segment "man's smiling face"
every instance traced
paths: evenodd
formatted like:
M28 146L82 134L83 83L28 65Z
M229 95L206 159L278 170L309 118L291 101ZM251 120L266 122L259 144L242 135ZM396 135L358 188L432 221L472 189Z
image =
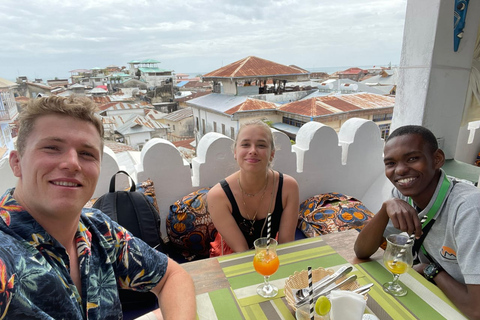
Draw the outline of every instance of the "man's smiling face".
M14 173L19 179L14 195L17 200L34 216L38 214L61 219L79 215L82 208L93 194L100 173L101 147L101 138L94 125L88 122L63 115L50 114L39 117L35 122L33 130L28 137L26 147L22 155L14 150L10 157L10 163Z
M384 148L384 155L385 173L387 177L403 195L411 197L416 204L422 208L426 206L430 200L436 188L439 176L439 170L444 162L444 156L441 150L432 151L419 134L406 134L389 139Z

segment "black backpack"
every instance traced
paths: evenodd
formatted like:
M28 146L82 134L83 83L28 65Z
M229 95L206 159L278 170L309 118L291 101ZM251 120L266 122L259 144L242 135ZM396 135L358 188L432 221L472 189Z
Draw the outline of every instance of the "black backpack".
M144 194L140 192L136 192L136 186L134 180L124 171L118 171L111 179L109 192L97 199L93 206L103 212L126 229L136 237L141 239L153 248L165 253L166 247L161 237L160 224L160 216L156 208ZM152 310L157 307L157 298L152 292L139 292L121 289L119 290L123 311L131 311L140 309L145 310L147 309ZM131 187L129 191L115 191L115 177L120 173L127 175L131 182Z
M134 180L124 171L118 171L111 179L109 192L103 195L93 204L93 208L99 209L113 220L117 222L136 237L141 239L152 247L164 253L164 243L161 237L160 224L160 215L155 207L145 195L140 192L136 192L136 186ZM132 184L129 191L115 191L115 178L118 173L125 174L130 180Z

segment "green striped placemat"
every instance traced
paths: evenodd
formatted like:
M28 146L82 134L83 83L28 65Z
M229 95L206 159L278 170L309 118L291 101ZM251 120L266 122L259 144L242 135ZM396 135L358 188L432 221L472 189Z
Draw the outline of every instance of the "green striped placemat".
M410 269L408 273L400 276L400 282L408 287L408 295L401 297L394 297L383 291L383 283L393 280L393 275L385 268L382 261L371 261L355 265L360 272L365 274L360 283L364 281L376 283L369 293L370 298L368 302L369 306L376 315L381 319L466 319L451 302L441 291L440 289L426 280L414 270Z
M348 262L338 254L329 246L319 238L309 238L282 245L277 248L280 262L280 267L276 273L270 277L270 282L279 288L279 295L275 298L284 298L284 293L283 289L287 278L297 272L307 269L308 265L315 269L319 267L336 269L343 265L348 264ZM263 281L263 277L254 270L253 263L253 259L254 251L246 253L232 255L219 258L220 265L239 303L243 307L257 305L270 300L261 297L256 293L256 289ZM363 274L359 273L354 270L358 277L363 277Z

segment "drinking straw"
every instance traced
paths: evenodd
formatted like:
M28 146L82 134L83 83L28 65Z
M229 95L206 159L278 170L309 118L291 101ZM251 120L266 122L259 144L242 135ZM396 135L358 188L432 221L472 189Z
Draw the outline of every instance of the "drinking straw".
M404 254L406 250L406 246L407 248L415 239L415 233L412 233L409 237L409 238L406 242L405 247L400 250L400 251L394 259L392 263L393 266L395 266L397 262ZM426 214L425 216L423 216L420 222L421 226L428 218Z
M313 287L312 274L312 270L311 266L308 266L308 284L309 288L310 306L310 320L314 320L314 312L313 295Z
M270 244L271 230L271 213L268 213L267 218L267 249L268 249Z

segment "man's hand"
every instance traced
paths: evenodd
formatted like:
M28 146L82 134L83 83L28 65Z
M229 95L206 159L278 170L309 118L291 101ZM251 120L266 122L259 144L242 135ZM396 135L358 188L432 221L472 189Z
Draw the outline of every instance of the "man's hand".
M409 204L405 201L397 198L393 198L384 202L384 206L387 214L391 221L394 227L400 230L408 233L409 235L414 234L417 239L421 237L422 233L422 227L418 215L417 211Z
M418 218L416 210L406 202L395 197L384 202L381 208L378 212L364 227L358 236L354 247L355 253L359 259L366 259L376 252L379 247L385 240L383 234L388 223L389 219L391 219L394 226L402 231L406 231L410 234L414 233L417 238L421 236L422 233L420 221Z

